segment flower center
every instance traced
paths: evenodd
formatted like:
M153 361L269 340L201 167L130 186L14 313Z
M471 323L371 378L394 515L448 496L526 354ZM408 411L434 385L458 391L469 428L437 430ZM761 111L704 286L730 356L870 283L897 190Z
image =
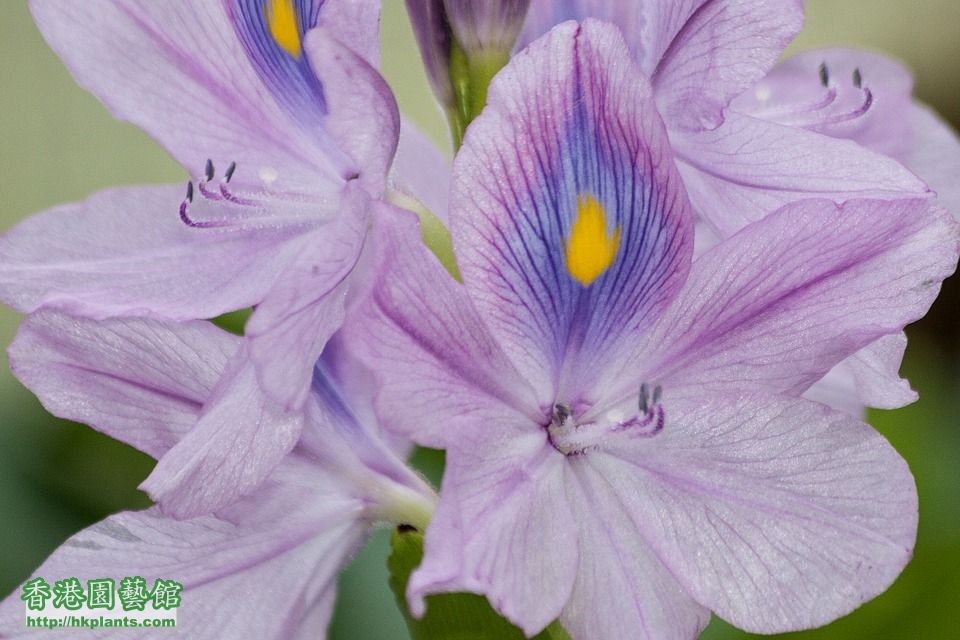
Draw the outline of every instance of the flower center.
M594 451L618 445L637 438L646 438L654 436L664 428L665 414L661 401L661 389L658 385L651 391L648 385L642 384L640 390L637 413L626 417L617 416L610 413L597 420L579 421L569 405L561 403L555 404L551 421L547 428L549 442L556 450L567 456L577 456L584 455L589 451Z

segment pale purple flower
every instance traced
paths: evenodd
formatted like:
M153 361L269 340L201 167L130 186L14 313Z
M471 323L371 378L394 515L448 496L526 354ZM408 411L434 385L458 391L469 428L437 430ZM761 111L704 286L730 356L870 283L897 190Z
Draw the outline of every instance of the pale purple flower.
M281 461L257 490L224 510L188 520L175 520L156 508L116 514L72 536L34 572L49 579L71 576L80 579L135 576L176 580L184 585L175 638L322 638L333 607L337 574L363 542L372 524L380 521L424 523L429 517L434 495L382 438L366 404L366 382L340 350L333 348L317 364L306 407L307 419L300 445ZM80 320L57 312L40 311L25 322L10 350L11 365L18 378L57 416L84 422L159 459L186 435L242 340L203 321L176 323L145 319ZM49 635L49 630L24 628L24 608L17 589L0 604L0 636ZM83 637L144 637L131 629L93 631ZM220 444L223 451L238 443L224 439Z
M840 202L852 197L902 198L929 195L928 186L937 192L941 204L960 217L960 145L955 134L929 108L912 101L910 75L896 63L866 52L833 50L803 54L768 71L802 26L803 8L800 0L640 0L632 3L615 0L532 0L519 48L563 20L594 17L614 23L623 31L633 57L652 81L655 103L666 126L678 167L697 217L697 254L715 243L718 235L727 236L785 204L806 197L828 197ZM823 383L813 386L808 396L861 416L866 406L890 409L910 404L918 396L898 374L907 337L900 333L885 337L837 367Z
M376 261L381 273L345 330L346 340L375 372L380 384L376 407L384 427L424 445L447 449L447 464L439 506L427 534L425 561L410 582L408 594L415 615L424 613L426 593L464 590L485 594L497 609L531 635L557 617L576 640L695 638L712 611L745 630L769 633L820 625L847 613L887 588L909 560L916 533L918 498L906 463L879 434L858 419L798 397L844 358L921 316L956 265L960 232L951 217L927 199L833 201L813 198L781 208L693 259L693 214L657 107L654 86L633 63L620 32L606 23L562 24L516 56L491 84L488 108L475 120L455 161L450 218L463 284L458 284L422 246L415 226L397 215L375 230Z
M824 136L851 140L866 148L898 160L925 181L937 193L937 202L956 216L960 215L960 141L952 130L935 112L912 97L913 80L908 70L898 63L880 55L860 50L830 49L805 52L780 63L763 79L731 102L729 111L785 126L803 129ZM909 384L897 374L907 342L906 335L900 332L881 339L835 367L824 379L809 390L806 396L861 415L864 405L889 409L905 406L918 397ZM714 189L708 189L705 197L715 201L724 199ZM733 219L730 223L732 229L741 222Z
M0 298L24 313L51 307L94 318L131 314L177 320L208 318L233 310L257 306L246 327L246 339L200 415L198 425L165 455L144 486L170 513L186 516L208 512L250 491L297 442L313 366L326 341L343 321L345 299L364 245L372 206L384 195L400 125L396 102L377 70L379 3L373 0L229 0L199 3L186 0L92 0L84 3L32 0L30 5L40 30L83 86L94 92L117 117L137 124L159 141L195 177L186 185L123 188L98 193L86 202L55 208L22 223L0 239ZM224 438L237 442L226 457L217 454ZM422 154L422 143L403 155ZM417 143L416 132L404 137ZM405 185L402 175L391 182Z
M753 87L733 100L729 109L753 117L838 138L850 139L867 148L898 160L922 179L936 192L939 203L960 218L960 141L954 131L931 108L912 97L913 79L908 69L895 60L868 51L849 49L824 49L805 52L784 60Z
M927 185L895 160L828 131L738 108L737 97L756 87L803 25L803 3L799 0L644 0L628 3L611 0L533 0L520 45L537 37L562 20L595 17L613 22L623 31L632 55L651 80L656 106L666 126L678 167L695 212L724 237L786 204L805 197L827 197L839 201L854 197L901 198L928 195ZM874 79L864 68L863 82L833 115L838 119L849 108L855 117L869 112L871 95L881 102L886 99L870 92ZM837 67L836 85L852 81L853 71ZM820 91L807 91L800 101L805 105L827 97ZM820 87L820 75L816 65L810 71L809 81ZM793 91L787 101L798 96Z

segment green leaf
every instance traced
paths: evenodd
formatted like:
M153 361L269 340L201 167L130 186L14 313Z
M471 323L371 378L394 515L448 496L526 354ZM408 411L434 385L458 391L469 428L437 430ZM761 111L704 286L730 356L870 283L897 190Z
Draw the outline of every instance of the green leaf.
M221 315L211 320L214 324L221 328L237 335L244 335L245 324L253 312L253 308L246 308Z
M525 636L521 630L497 614L486 599L481 595L462 593L433 595L426 598L427 608L425 616L419 620L412 617L408 609L405 594L410 575L420 564L423 554L423 536L421 532L410 527L398 527L392 535L392 552L389 558L390 586L403 613L413 640L525 640ZM555 621L533 640L570 640L570 635Z

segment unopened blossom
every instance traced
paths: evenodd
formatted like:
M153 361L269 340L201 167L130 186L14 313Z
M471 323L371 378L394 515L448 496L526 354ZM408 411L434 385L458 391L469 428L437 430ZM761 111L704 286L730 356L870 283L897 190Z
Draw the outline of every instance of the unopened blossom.
M485 103L487 86L491 78L508 60L522 28L530 0L407 0L406 4L432 89L447 113L456 146L460 144L464 130L469 123L480 111Z
M415 226L397 216L376 231L377 263L381 273L344 332L378 378L377 411L386 429L448 452L440 503L427 533L424 563L411 579L408 594L415 615L424 614L426 594L464 590L484 594L498 611L532 635L557 618L576 640L691 639L707 624L711 611L747 631L772 633L826 624L887 589L911 557L918 509L914 482L904 461L878 433L858 419L799 396L840 361L923 315L957 261L959 233L954 219L927 199L865 200L810 199L778 209L693 259L693 214L648 77L633 63L621 33L609 23L564 23L520 53L492 82L488 107L471 126L455 162L449 219L463 284L458 284L420 244Z
M144 486L170 513L186 516L204 513L249 492L298 441L314 362L343 319L345 300L364 246L372 205L383 197L398 138L399 118L394 98L377 69L379 2L368 0L230 0L198 3L187 0L92 0L83 3L35 0L29 3L41 32L81 84L100 98L118 118L131 121L153 135L193 176L181 185L127 187L100 192L84 202L62 206L29 219L0 238L0 298L23 313L51 307L94 318L133 314L177 320L211 318L226 312L256 306L245 330L246 339L190 432L166 454ZM238 444L220 454L224 438Z
M489 2L470 0L407 0L406 5L431 86L443 105L449 108L454 108L456 90L451 77L451 60L452 56L508 58L520 33L530 0L496 0Z
M368 421L363 378L353 371L341 350L334 348L316 366L307 405L303 440L280 463L257 490L224 510L187 520L176 520L153 508L116 514L72 536L35 571L36 576L72 576L82 580L133 575L175 579L184 586L177 627L171 638L322 638L333 608L337 575L364 541L372 524L381 521L422 525L429 519L434 494L381 438L377 425ZM241 348L241 339L200 321L179 324L147 319L81 320L57 312L41 311L26 320L10 350L11 365L18 378L56 415L85 423L158 459L185 437L234 354ZM0 604L0 635L11 638L50 631L25 628L19 588ZM127 628L92 631L83 637L153 637ZM224 450L236 444L224 439L218 445Z

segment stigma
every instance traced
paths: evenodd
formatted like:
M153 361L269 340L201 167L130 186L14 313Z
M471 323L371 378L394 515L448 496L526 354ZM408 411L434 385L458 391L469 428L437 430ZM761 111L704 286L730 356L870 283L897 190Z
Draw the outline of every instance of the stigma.
M583 193L578 196L576 217L571 227L565 245L565 257L568 273L584 287L588 287L610 267L615 259L619 248L621 231L618 225L610 234L604 206L590 193Z

